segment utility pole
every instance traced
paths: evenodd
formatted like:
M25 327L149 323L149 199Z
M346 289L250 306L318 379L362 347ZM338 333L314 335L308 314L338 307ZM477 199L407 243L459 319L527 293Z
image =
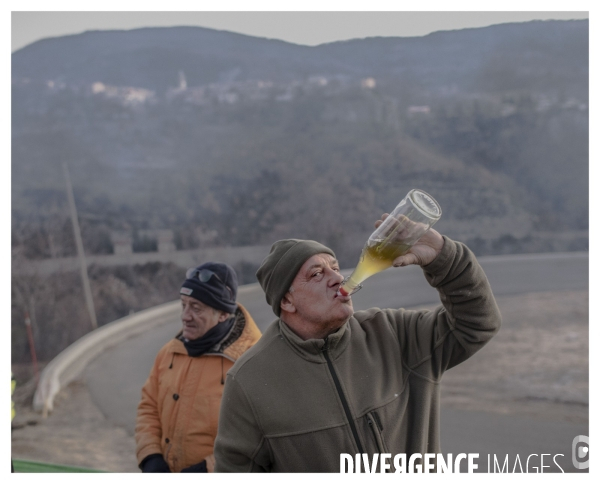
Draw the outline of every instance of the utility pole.
M72 222L80 266L80 270L86 303L93 329L97 329L97 323L93 300L87 271L87 267L80 230L69 172L66 162L63 162L62 164L67 186L67 192L71 215Z
M31 324L31 320L27 311L25 313L25 324L28 336L31 357L34 370L34 373L36 381L36 385L39 384L39 372L36 353L35 346Z

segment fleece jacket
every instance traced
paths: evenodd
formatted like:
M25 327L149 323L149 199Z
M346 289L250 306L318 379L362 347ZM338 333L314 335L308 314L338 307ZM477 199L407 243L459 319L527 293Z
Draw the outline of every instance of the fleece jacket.
M440 381L445 371L464 361L484 346L500 328L501 317L486 276L471 251L463 244L444 237L445 242L441 252L434 261L422 268L430 285L438 290L442 304L434 310L372 309L357 312L338 330L324 339L301 340L280 318L270 325L259 342L239 359L228 373L222 400L218 434L215 443L216 472L340 472L340 454L407 453L407 459L414 453L440 453Z

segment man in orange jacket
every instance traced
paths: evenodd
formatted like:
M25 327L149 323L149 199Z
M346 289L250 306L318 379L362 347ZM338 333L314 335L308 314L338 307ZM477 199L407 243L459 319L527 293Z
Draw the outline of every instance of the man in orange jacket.
M220 405L226 373L237 359L260 338L261 334L249 313L242 305L236 304L237 286L237 275L231 267L223 263L209 262L187 271L186 278L180 290L182 330L159 351L149 377L142 390L142 397L138 408L135 432L137 460L142 472L211 472L214 468L213 446L216 437Z

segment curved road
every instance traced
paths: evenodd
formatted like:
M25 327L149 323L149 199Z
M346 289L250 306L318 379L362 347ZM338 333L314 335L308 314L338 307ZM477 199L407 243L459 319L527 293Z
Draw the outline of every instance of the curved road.
M488 414L483 412L469 412L452 409L442 409L442 440L445 452L480 452L480 470L487 470L487 454L495 454L500 458L508 454L511 468L517 453L523 461L528 455L545 453L566 455L558 461L566 471L572 470L570 445L573 438L580 434L589 435L587 425L537 420L521 417ZM147 377L157 352L179 329L180 321L175 319L140 336L130 339L111 348L91 363L86 370L85 379L94 402L109 420L123 427L133 435L136 411L141 389ZM588 253L565 253L486 257L479 258L496 296L555 290L588 290ZM437 292L427 284L419 267L412 266L388 270L374 276L366 282L365 287L353 297L355 310L371 307L407 307L434 303L439 301ZM275 319L274 315L264 299L264 295L257 283L241 289L238 299L251 313L262 331Z

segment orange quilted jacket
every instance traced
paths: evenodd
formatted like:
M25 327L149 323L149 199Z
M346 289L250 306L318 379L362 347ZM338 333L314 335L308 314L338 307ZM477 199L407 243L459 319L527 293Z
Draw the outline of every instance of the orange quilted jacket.
M198 463L212 455L216 436L220 405L226 373L241 354L257 342L261 334L250 313L239 303L234 326L218 347L198 357L189 357L183 343L177 339L172 339L159 351L150 374L142 390L142 397L138 408L135 432L137 460L139 465L147 455L159 453L163 455L172 472L179 472L184 468Z

